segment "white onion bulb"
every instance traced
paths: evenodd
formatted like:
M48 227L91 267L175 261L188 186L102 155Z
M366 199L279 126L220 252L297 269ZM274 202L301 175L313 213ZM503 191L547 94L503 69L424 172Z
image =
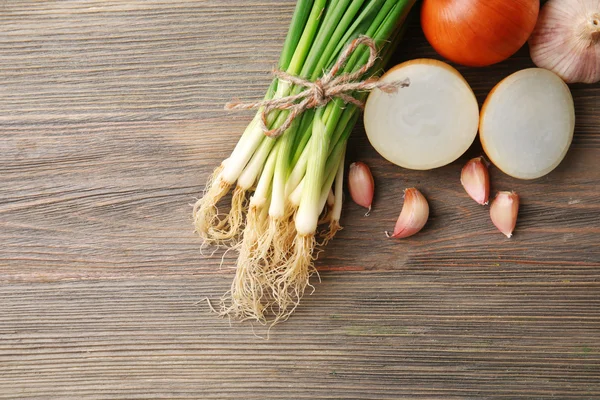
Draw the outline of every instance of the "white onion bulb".
M443 166L452 162L461 156L471 145L477 133L479 117L479 107L475 96L469 85L456 69L440 61L428 59L417 59L400 64L388 71L381 79L385 82L399 81L409 78L410 85L393 93L386 93L377 89L370 93L365 108L364 122L367 135L371 144L383 157L395 164L405 168L420 170L425 170Z
M554 169L563 159L572 141L575 122L575 114L573 100L568 87L556 74L542 68L532 68L516 72L497 84L488 96L482 108L480 124L480 136L483 147L490 160L507 175L522 179L533 179L545 175Z

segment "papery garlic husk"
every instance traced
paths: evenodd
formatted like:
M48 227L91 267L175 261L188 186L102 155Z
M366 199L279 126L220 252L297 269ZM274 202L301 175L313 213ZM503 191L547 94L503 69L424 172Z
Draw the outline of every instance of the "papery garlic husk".
M490 217L495 226L504 234L509 238L511 237L516 225L519 207L519 196L514 192L502 191L497 194L490 207Z
M415 188L409 188L404 190L404 203L400 214L395 226L393 234L389 235L387 231L386 236L393 238L405 238L413 235L420 231L423 228L427 221L429 216L429 206L427 201L420 191Z
M464 188L471 198L481 205L485 205L488 204L490 188L489 174L486 162L481 156L468 161L461 171L461 183Z
M364 162L355 162L350 165L348 175L348 186L350 194L354 202L359 205L368 209L367 216L371 209L374 193L374 181L369 167Z
M531 58L538 67L549 69L561 77L565 82L570 83L580 82L585 83L592 83L600 81L600 0L550 0L541 9L536 27L529 40Z

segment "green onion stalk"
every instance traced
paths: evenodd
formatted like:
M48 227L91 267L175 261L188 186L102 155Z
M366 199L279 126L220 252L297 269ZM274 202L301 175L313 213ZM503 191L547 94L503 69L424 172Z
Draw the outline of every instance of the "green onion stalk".
M249 319L272 324L287 319L298 305L316 271L314 265L315 251L320 238L324 244L340 229L345 154L348 138L359 116L359 108L336 97L323 107L307 110L295 118L289 128L277 138L265 136L261 124L261 108L249 124L231 154L211 176L203 196L194 206L195 231L208 243L234 247L238 252L236 274L230 290L221 300L220 314L242 320ZM298 0L278 65L279 70L306 80L316 81L333 65L344 50L353 40L363 35L372 39L378 48L379 57L375 66L365 75L365 79L380 73L402 35L405 18L416 0ZM281 98L300 93L304 88L275 77L266 93L265 100ZM339 74L355 72L366 64L370 54L367 46L361 45L349 57ZM289 110L273 110L268 114L266 126L275 130L287 120ZM219 213L217 206L231 192L231 206L226 214ZM367 93L354 93L354 97L364 101ZM323 233L318 230L321 223L330 225Z

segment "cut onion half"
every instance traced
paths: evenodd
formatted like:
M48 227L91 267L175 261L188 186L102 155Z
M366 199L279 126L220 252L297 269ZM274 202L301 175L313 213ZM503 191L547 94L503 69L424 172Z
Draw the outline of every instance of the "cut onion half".
M545 175L557 167L564 157L572 141L575 124L575 110L570 90L560 77L548 70L537 68L531 68L516 72L497 84L488 96L482 108L480 120L480 137L485 152L493 163L506 174L521 179L534 179Z
M387 93L376 89L370 93L365 108L364 122L368 139L377 152L392 163L405 168L419 170L428 170L446 165L456 160L470 147L477 133L479 121L479 108L475 95L466 81L458 71L446 63L431 59L417 59L397 65L381 77L384 82L400 81L409 78L410 85L393 93Z

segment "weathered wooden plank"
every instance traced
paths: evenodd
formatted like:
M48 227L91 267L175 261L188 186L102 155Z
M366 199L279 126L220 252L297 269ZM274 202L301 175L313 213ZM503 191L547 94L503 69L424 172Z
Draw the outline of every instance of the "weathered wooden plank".
M600 348L600 315L599 282L582 284L577 282L484 284L477 278L457 284L444 279L429 280L417 270L407 274L400 272L366 274L353 272L325 274L316 291L288 322L274 328L268 341L254 337L248 324L229 326L227 321L213 317L204 303L194 304L204 296L217 296L228 284L227 277L139 279L3 285L0 291L0 399L18 395L27 398L197 398L210 399L241 398L264 399L303 398L388 399L406 396L426 398L438 397L514 398L518 397L595 398L600 396ZM263 327L256 327L256 334L265 334Z
M223 99L235 96L253 96L264 91L269 71L277 60L294 6L295 1L202 1L118 1L114 2L96 1L61 2L11 1L0 4L0 69L3 75L0 90L0 123L25 123L61 121L75 122L172 119L205 119L221 113Z
M211 273L218 272L219 256L203 259L200 254L200 242L192 233L190 205L199 194L210 171L226 156L236 129L243 127L241 123L223 126L217 121L162 121L156 122L43 124L32 126L8 126L0 138L0 165L3 188L0 203L0 241L1 279L61 279L83 277ZM363 217L364 211L348 200L342 222L346 227L323 255L319 265L327 268L382 269L521 265L559 271L566 267L597 272L600 259L600 171L594 166L600 154L600 149L574 148L560 167L547 177L531 182L512 179L492 168L493 188L515 190L522 195L522 209L515 237L510 241L497 232L489 220L487 208L480 207L469 199L459 183L460 166L477 149L451 165L433 172L406 171L382 161L367 144L364 134L358 129L350 159L362 159L372 166L377 188L374 209L370 217ZM403 241L386 240L384 231L392 228L402 204L402 189L417 185L430 200L432 216L425 230L413 238ZM227 266L233 263L233 253L227 257ZM211 134L198 135L201 130Z
M243 399L298 398L594 398L600 397L600 307L598 295L600 270L600 129L600 85L572 85L577 111L577 127L572 149L560 167L548 176L531 182L517 181L491 169L494 190L515 189L524 201L515 237L509 241L493 229L485 210L468 199L457 179L462 163L481 151L478 144L454 164L431 172L406 171L384 162L369 146L359 123L348 158L364 160L373 168L378 191L371 217L347 200L342 222L346 227L318 261L323 281L290 320L276 328L268 342L254 337L250 325L233 325L208 313L203 297L218 298L229 286L234 253L227 254L220 270L221 253L202 258L198 239L192 234L189 204L198 196L209 173L228 154L250 115L224 112L221 106L232 97L259 98L270 80L269 71L276 62L295 1L291 0L30 1L4 1L0 5L0 286L0 398L164 398ZM430 200L432 216L424 232L403 242L384 238L400 210L402 188L417 185ZM485 69L460 68L481 102L494 84L514 71L532 66L525 48L509 61ZM393 61L436 56L414 23Z

